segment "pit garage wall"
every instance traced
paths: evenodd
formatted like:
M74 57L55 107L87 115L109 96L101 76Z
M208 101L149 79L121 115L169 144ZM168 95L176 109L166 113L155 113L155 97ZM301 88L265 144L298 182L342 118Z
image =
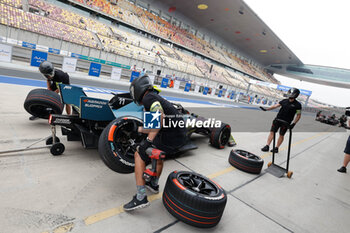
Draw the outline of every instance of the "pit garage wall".
M186 73L166 67L164 64L152 63L137 59L106 52L101 50L83 46L58 39L7 26L3 25L0 25L0 36L26 42L58 49L69 52L113 62L133 67L135 64L137 68L144 68L156 75L157 69L161 70L161 74L162 76L175 74L178 77L182 77L188 79L193 80L197 83L201 83L211 87L217 87L221 85L226 89L234 90L236 92L246 93L247 90L243 90L236 87L206 79L205 78ZM30 63L31 49L15 45L13 45L13 59L23 61ZM77 66L77 71L88 73L90 61L78 59ZM49 53L47 58L57 66L61 66L63 62L63 55L58 55ZM102 64L101 74L110 76L112 70L112 66ZM122 69L122 78L129 80L131 73L131 69ZM253 92L248 93L253 96L257 95L272 99L276 99L276 97L268 96L262 93Z

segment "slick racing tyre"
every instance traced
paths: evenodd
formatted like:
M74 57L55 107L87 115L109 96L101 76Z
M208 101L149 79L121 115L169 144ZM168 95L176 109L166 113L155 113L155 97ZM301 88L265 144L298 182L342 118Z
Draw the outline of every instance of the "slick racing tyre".
M124 118L119 118L111 122L103 131L99 139L98 149L100 157L107 166L112 170L119 173L130 173L134 172L134 168L135 164L134 159L134 154L137 146L131 146L132 142L136 143L140 143L145 136L140 135L133 131L135 123L139 126L142 126L142 122L140 119L132 117L122 117Z
M62 102L61 101L60 96L55 92L45 89L35 89L31 91L30 91L26 98L24 102L24 107L27 112L32 115L40 118L47 119L48 119L50 114L61 114L63 110L64 106Z
M216 226L219 222L222 216L227 200L226 192L217 184L208 178L199 174L187 171L174 171L168 176L162 197L163 203L168 212L178 219L190 225L203 228L208 228Z
M223 123L222 123L220 128L213 128L210 135L210 144L215 147L219 149L223 149L228 142L230 138L231 134L231 129L230 125Z
M233 166L243 171L254 174L260 174L264 161L258 156L246 151L242 150L231 150L229 157L229 163Z

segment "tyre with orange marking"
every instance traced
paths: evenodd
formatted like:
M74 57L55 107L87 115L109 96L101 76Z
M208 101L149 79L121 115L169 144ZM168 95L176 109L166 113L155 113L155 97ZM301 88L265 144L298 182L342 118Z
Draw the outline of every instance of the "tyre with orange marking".
M132 146L132 143L140 143L145 136L138 134L135 130L135 126L141 126L143 122L139 119L134 117L122 117L112 121L103 131L99 138L98 151L101 158L104 163L112 170L119 173L130 173L134 172L135 161L134 160L135 146Z
M260 174L261 171L264 163L263 159L256 155L247 151L236 149L238 150L231 150L229 157L229 163L233 166L240 170L250 173L255 174Z
M62 114L62 113L64 106L59 95L55 92L45 89L39 88L41 89L35 89L30 91L27 96L24 102L24 107L27 112L32 115L40 118L47 119L48 119L50 114Z
M210 144L215 147L219 149L223 149L228 142L230 138L231 134L231 129L230 125L223 123L221 123L221 127L217 128L213 128L210 135Z
M204 176L193 172L185 171L173 171L168 177L164 190L162 199L165 207L168 211L171 214L176 218L188 224L196 227L207 228L213 227L217 225L221 219L226 205L227 199L225 191L217 184L215 182Z

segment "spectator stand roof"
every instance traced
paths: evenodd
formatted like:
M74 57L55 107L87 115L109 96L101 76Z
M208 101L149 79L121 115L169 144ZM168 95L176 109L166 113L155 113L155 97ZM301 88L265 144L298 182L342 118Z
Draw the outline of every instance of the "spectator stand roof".
M199 30L204 29L212 32L230 44L237 49L262 65L272 72L292 78L337 87L350 88L350 70L338 68L313 65L305 65L259 17L243 0L207 0L199 1L177 0L142 0L150 3L155 2L163 4L169 8L168 14L175 12L179 13L193 21L200 26Z
M264 66L275 64L289 64L300 65L304 64L300 60L283 42L257 15L246 3L241 0L211 0L199 1L177 0L142 0L151 4L155 2L158 4L163 4L165 8L169 8L167 14L171 15L176 12L181 14L194 22L200 27L199 30L204 29L213 33L235 47L240 52L247 55L254 60Z

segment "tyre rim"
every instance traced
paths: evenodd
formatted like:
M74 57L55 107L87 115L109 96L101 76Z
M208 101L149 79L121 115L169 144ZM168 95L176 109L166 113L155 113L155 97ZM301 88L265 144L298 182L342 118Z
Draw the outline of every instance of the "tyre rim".
M39 116L47 116L51 113L52 109L48 107L41 105L35 105L31 107L31 112L32 112L38 115Z
M203 177L190 173L183 173L178 176L178 179L181 184L187 188L200 194L206 195L211 197L217 195L219 191L215 184L209 180Z
M134 123L130 122L128 123L123 125L115 131L113 143L115 147L118 151L126 157L133 159L136 150L135 146L132 146L133 143L140 143L143 139L146 136L141 136L137 137L137 138L133 137L132 132L133 124Z
M237 150L236 153L237 153L242 156L250 159L257 160L261 160L261 158L253 154L246 151Z
M222 132L220 136L220 141L221 145L226 145L228 143L230 136L230 132L228 128L226 126L225 128Z

